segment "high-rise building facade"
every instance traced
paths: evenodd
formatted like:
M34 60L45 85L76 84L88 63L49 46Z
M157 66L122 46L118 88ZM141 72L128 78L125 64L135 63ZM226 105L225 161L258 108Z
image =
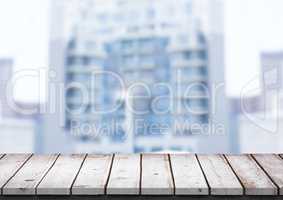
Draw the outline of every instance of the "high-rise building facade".
M175 2L168 0L157 1L141 0L136 1L124 0L103 1L98 0L74 1L62 3L54 8L58 13L62 9L60 13L64 29L58 33L58 25L54 28L54 38L50 48L61 49L61 61L58 61L58 53L50 58L55 71L59 74L58 78L64 81L68 88L63 105L67 108L61 116L66 127L57 129L63 131L74 140L70 143L79 151L114 152L180 151L210 152L220 150L229 151L229 135L212 130L213 125L223 125L227 129L224 88L213 91L220 88L217 84L224 84L223 43L223 31L221 15L221 1L215 0L214 5L211 1L179 0ZM76 7L75 11L70 14L66 14L72 7ZM47 125L53 120L45 120ZM60 42L62 48L57 48Z

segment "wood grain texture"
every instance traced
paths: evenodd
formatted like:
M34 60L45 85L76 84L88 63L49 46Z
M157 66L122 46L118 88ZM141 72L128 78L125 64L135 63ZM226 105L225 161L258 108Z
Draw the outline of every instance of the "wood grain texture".
M219 198L217 195L228 195L222 198L262 199L273 198L271 199L283 198L279 196L275 197L278 193L282 195L283 181L283 159L278 155L266 154L244 155L205 155L177 154L173 155L161 154L148 154L142 155L142 161L139 155L89 155L61 155L63 156L51 155L11 154L0 155L0 180L1 194L8 195L17 195L17 197L13 196L0 196L0 198L41 199L47 198L55 199L72 197L73 199L90 198L104 199L107 198L119 198L123 199L129 197L136 198L185 198L189 199L206 198L212 199ZM243 196L244 189L247 196ZM234 197L229 195L242 195ZM142 196L136 196L141 192ZM175 193L178 197L172 197ZM124 195L114 197L112 195ZM208 195L210 190L212 196ZM63 196L61 195L72 195L74 196ZM269 197L260 195L271 195ZM102 196L106 194L110 196Z
M6 195L31 195L36 194L36 187L45 175L55 161L57 157L57 155L45 155L47 156L39 155L33 155L26 163L11 180L7 183L3 189L3 194Z
M105 185L106 185L110 170L113 155L88 155L86 158L84 163L82 167L72 188L72 194L77 195L103 195L105 191Z
M240 180L245 188L245 191L246 195L276 195L277 193L277 189L276 187L264 172L256 163L250 155L227 155L226 157Z
M37 190L37 194L40 195L69 195L71 190L72 185L78 173L86 155L81 154L83 155L60 155L54 165L43 179L41 183L38 185Z
M141 194L144 195L173 195L174 193L174 186L171 171L170 172L170 167L168 155L148 154L144 154L146 155L142 155L142 169L141 190Z
M6 184L8 180L12 178L15 174L24 164L31 156L31 154L6 154L0 161L0 184L1 192L2 194L2 189L5 184Z
M140 155L134 154L132 155L115 155L109 180L107 187L106 193L108 194L115 195L123 194L124 195L137 195L139 194L140 186Z
M283 195L283 159L277 155L269 154L256 154L258 155L253 155L254 158L258 163L265 171L276 184L279 188L279 191L280 195Z
M176 155L170 155L172 170L175 183L175 194L178 195L208 195L209 193L209 189L207 185L206 181L195 155L183 154L178 154Z
M208 182L210 189L211 195L242 195L243 193L243 189L240 183L230 167L225 159L222 155L198 155L198 158L200 163Z

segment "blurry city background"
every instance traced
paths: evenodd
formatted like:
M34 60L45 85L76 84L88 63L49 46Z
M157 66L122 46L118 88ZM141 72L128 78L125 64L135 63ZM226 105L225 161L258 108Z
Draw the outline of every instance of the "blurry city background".
M283 88L283 2L279 0L94 0L0 0L0 152L33 152L37 153L64 152L128 153L137 152L191 152L206 153L283 152L283 104L282 92ZM150 88L150 97L144 88L137 88L133 92L137 97L129 100L125 94L133 83L144 83ZM85 93L95 93L89 101L83 101L80 85L84 86ZM114 73L124 80L125 87L120 86ZM95 76L95 82L92 86L93 72L105 72ZM147 112L133 113L128 107ZM12 88L6 89L12 79L15 83ZM189 126L196 124L201 125L205 130ZM69 87L62 95L61 85ZM191 85L190 96L183 95ZM110 130L99 132L93 126L105 130L111 126ZM172 93L162 84L167 84L173 89ZM190 107L195 112L187 112L186 106ZM77 109L82 109L78 114L74 113ZM99 112L109 110L116 108L111 112ZM151 107L153 103L158 112ZM164 112L172 105L170 111Z

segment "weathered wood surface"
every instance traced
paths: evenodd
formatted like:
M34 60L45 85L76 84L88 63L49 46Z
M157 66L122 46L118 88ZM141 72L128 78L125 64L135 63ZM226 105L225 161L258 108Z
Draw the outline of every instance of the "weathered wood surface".
M56 155L43 156L37 155L33 155L22 168L7 184L3 189L3 193L4 195L8 194L19 195L31 195L36 194L36 186L38 185L52 165L55 161L57 157Z
M0 184L1 192L2 194L2 190L5 185L16 173L16 172L20 170L20 169L24 164L31 156L31 154L8 154L10 155L6 155L0 159Z
M148 154L142 156L142 168L141 189L141 194L144 195L173 195L174 193L174 186L171 173L170 170L170 166L169 159L168 155Z
M103 195L105 190L105 188L110 171L110 169L112 161L112 155L88 155L78 175L77 179L76 179L72 188L72 194L77 195Z
M67 199L106 199L111 198L122 199L134 197L142 199L162 198L211 199L221 199L222 197L226 199L282 199L283 177L283 156L271 154L239 155L205 155L183 154L161 154L105 155L82 154L74 155L42 155L20 154L0 154L0 185L1 191L0 200L17 198L24 199L60 199L60 197Z
M208 195L209 193L209 189L204 176L200 167L197 160L195 155L183 155L185 154L180 155L176 154L178 155L170 155L170 158L172 167L172 171L175 183L175 194L178 195Z
M109 194L117 195L121 194L126 195L137 195L139 194L140 182L140 155L134 154L136 155L116 155L114 158L113 164L112 168L111 173L107 187L106 193Z
M71 190L72 185L77 175L85 157L85 155L72 155L68 156L66 155L62 155L64 156L59 156L59 157L54 165L50 170L48 174L46 175L38 186L37 189L37 194L42 195L48 195L52 194L61 195L69 195Z
M227 158L233 169L244 186L245 188L245 193L248 195L277 195L278 191L276 187L266 174L264 172L256 163L250 155L228 155Z
M269 176L275 183L279 188L280 195L283 195L283 159L277 155L270 155L262 154L260 155L253 155L253 156L258 163L265 171Z
M243 193L243 189L240 183L230 167L223 156L221 155L199 155L198 158L203 170L208 182L211 191L210 191L212 195L242 195Z

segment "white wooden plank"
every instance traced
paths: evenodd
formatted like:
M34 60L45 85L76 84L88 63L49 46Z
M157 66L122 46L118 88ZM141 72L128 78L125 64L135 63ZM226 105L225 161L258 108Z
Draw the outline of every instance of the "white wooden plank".
M88 155L82 167L74 184L72 188L72 194L79 195L103 195L104 193L106 183L108 178L112 160L113 155Z
M278 155L270 154L255 154L257 155L253 155L256 160L263 169L264 167L265 172L269 175L279 188L279 191L280 195L283 195L283 161Z
M85 157L85 155L61 155L63 156L59 156L59 157L54 165L47 174L37 188L37 194L40 195L69 195L71 190L72 185L76 176L78 173L83 161Z
M144 195L173 195L174 193L174 186L171 173L170 171L170 167L168 155L148 154L144 155L142 155L142 169L141 190L141 194Z
M29 158L30 158L31 154L7 154L1 159L0 160L0 187L2 192L2 187L6 184L9 179L13 177L13 176Z
M115 155L109 180L107 187L106 193L108 194L115 195L123 194L124 195L137 195L139 194L140 184L140 155L134 154L136 155Z
M32 195L36 194L36 187L45 175L55 161L57 157L57 155L45 155L47 156L39 155L33 155L26 163L12 179L7 183L3 189L3 194L6 195Z
M226 157L240 180L245 188L245 191L246 195L276 195L277 193L277 188L252 158L251 156L247 155L227 155Z
M225 159L222 155L198 155L198 158L200 163L208 182L211 191L211 195L242 195L243 193L243 189L240 183L230 167Z
M190 154L179 154L175 155L170 155L172 170L175 183L175 194L178 195L208 195L209 193L209 189L206 182L205 178L202 172L195 155Z

